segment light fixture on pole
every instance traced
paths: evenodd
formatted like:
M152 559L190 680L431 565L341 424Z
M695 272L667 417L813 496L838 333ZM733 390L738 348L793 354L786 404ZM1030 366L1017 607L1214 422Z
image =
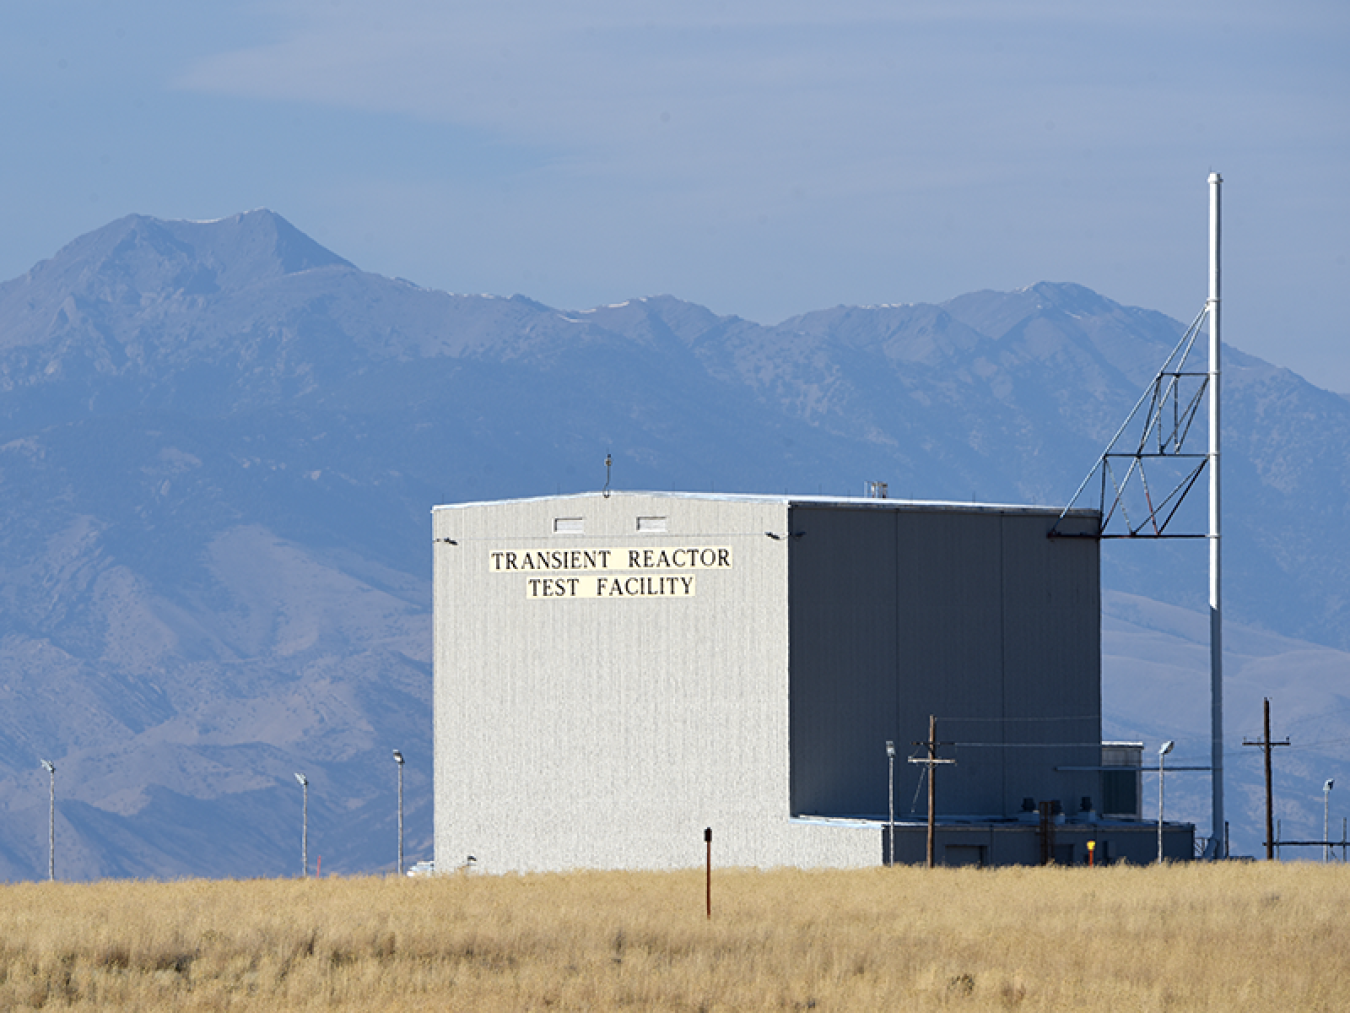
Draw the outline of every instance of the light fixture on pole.
M1164 859L1163 840L1164 794L1165 757L1174 747L1174 740L1168 740L1159 747L1159 784L1158 807L1158 840L1157 859L1158 863L1162 863Z
M1329 794L1334 784L1334 779L1327 779L1324 785L1324 846L1323 861L1324 863L1330 860L1329 826Z
M404 844L403 835L403 775L404 759L399 749L393 749L393 757L398 767L398 847L397 874L401 876L403 871Z
M294 775L298 783L302 786L303 792L302 827L302 878L307 878L308 874L307 845L307 818L308 778L302 773L297 772Z
M49 834L49 881L54 881L54 808L55 794L54 787L55 767L53 763L46 759L41 759L42 767L50 774Z
M894 801L894 774L895 746L893 740L887 740L886 747L889 768L888 787L889 817L888 852L887 866L894 865L894 836L895 824Z

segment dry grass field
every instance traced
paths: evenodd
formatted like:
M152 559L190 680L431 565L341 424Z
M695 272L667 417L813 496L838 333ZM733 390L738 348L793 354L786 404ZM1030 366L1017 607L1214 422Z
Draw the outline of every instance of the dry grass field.
M1338 1011L1350 1009L1350 867L1264 864L1151 868L958 870L880 869L856 872L714 871L712 921L705 919L702 872L329 880L48 883L0 886L0 1007L159 1010L911 1010Z

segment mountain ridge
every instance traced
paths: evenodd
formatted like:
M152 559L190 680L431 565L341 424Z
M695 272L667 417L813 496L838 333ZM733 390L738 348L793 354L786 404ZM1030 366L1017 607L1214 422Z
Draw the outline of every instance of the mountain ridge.
M293 869L299 805L293 771L311 776L311 838L334 872L376 871L393 865L392 747L407 757L409 856L430 857L430 507L436 503L597 490L611 474L616 488L858 495L864 480L887 480L895 497L956 501L984 499L1062 507L1185 328L1157 312L1123 306L1073 283L1039 283L1013 293L977 292L937 304L819 309L769 327L663 295L581 310L557 310L527 298L453 295L364 272L265 210L208 223L167 223L132 215L71 243L0 293L0 590L0 806L0 875L33 877L45 870L45 777L35 757L58 761L58 840L69 876L278 875ZM1226 350L1226 569L1231 621L1316 645L1320 666L1350 645L1350 604L1342 590L1348 550L1325 539L1349 519L1350 401L1233 349ZM1194 547L1103 545L1106 591L1203 609L1205 588ZM1168 728L1165 706L1134 699L1111 720L1128 730ZM1141 673L1153 671L1143 627L1131 627ZM1114 651L1111 680L1132 679Z

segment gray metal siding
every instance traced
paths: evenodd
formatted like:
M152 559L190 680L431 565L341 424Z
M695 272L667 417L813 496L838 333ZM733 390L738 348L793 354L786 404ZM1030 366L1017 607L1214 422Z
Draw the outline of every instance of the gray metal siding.
M1009 741L1020 745L1008 749L1005 764L1004 813L1015 812L1022 797L1061 800L1066 813L1076 813L1082 796L1091 797L1095 809L1101 805L1100 775L1092 771L1056 772L1055 766L1098 766L1101 754L1099 542L1084 538L1046 538L1052 519L1034 516L1008 516L1003 519L1004 678L1005 716Z
M988 742L1002 740L1002 642L1005 634L1001 594L1002 566L1000 516L994 513L903 512L894 515L902 534L902 554L897 561L905 590L895 621L902 646L900 672L902 708L898 719L906 754L925 755L925 751L911 743L928 739L928 715L936 716L938 741ZM944 813L987 814L1001 811L998 749L940 746L938 757L958 760L956 764L937 768L939 806ZM925 767L907 764L898 779L900 804L917 815L926 812Z
M886 781L883 742L896 734L897 685L895 675L897 663L894 618L896 614L895 519L890 511L796 508L790 518L792 529L802 535L792 541L790 569L792 809L795 814L859 814L883 812Z
M887 813L885 740L897 742L896 806L902 817L926 810L924 768L905 759L925 754L929 714L938 717L938 740L960 745L939 747L938 755L958 762L938 768L938 809L943 814L996 816L1016 814L1023 797L1060 799L1067 811L1082 797L1099 795L1095 774L1056 774L1054 766L1095 764L1062 743L1100 741L1100 637L1097 541L1046 538L1054 516L1046 512L877 507L794 508L792 526L806 534L791 547L791 664L792 808L798 814L873 816Z

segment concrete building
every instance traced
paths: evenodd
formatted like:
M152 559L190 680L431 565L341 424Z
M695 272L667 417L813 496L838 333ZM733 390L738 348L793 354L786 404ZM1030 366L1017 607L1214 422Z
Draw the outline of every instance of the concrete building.
M1127 818L1100 818L1105 759L1101 740L1099 559L1095 537L1047 538L1057 510L858 499L619 492L437 507L434 511L436 863L442 871L474 859L484 871L688 867L704 861L703 828L713 828L715 861L722 866L868 866L885 860L889 825L887 740L895 742L896 861L923 861L926 842L924 766L905 761L926 755L929 716L937 717L938 757L957 761L936 769L939 863L1085 862L1087 840L1098 841L1097 857L1149 861L1156 853L1156 823ZM1168 854L1189 858L1193 828L1168 825ZM1069 533L1094 534L1097 515L1085 510L1069 517Z

